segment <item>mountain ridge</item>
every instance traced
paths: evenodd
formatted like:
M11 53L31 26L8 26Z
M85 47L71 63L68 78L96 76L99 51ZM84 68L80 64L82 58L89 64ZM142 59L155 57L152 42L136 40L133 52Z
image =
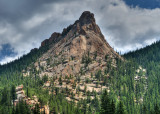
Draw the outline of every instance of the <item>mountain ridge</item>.
M96 23L96 21L94 17L94 14L88 11L84 11L86 12L83 12L79 19L75 21L73 25L68 26L67 28L63 29L63 32L61 33L54 32L49 39L44 40L41 44L41 47L49 46L49 50L40 57L35 64L36 69L39 70L41 66L44 66L46 71L45 72L40 74L42 76L47 75L51 76L56 75L64 75L62 76L69 75L78 75L81 70L82 69L86 69L83 67L88 67L89 71L85 71L88 73L92 73L90 72L96 73L98 69L100 69L104 70L105 63L106 65L108 61L106 59L110 60L112 62L113 66L116 66L116 59L124 59L119 55L118 55L108 43L105 39L99 27ZM97 58L101 59L102 61L103 62L99 63ZM84 61L83 59L85 59L85 63ZM91 62L94 61L94 63Z
M55 44L56 43L63 40L64 41L71 39L69 38L73 38L73 39L77 36L81 35L85 35L87 36L85 37L90 37L86 35L89 35L89 34L85 32L91 31L93 35L94 34L95 34L102 40L98 43L101 43L96 45L103 45L105 44L109 49L110 47L111 52L116 56L118 57L119 56L108 43L105 39L99 27L96 23L94 16L94 14L88 11L84 11L86 12L83 12L78 21L77 19L74 24L69 26L66 28L64 28L62 33L60 33L54 32L49 39L45 39L41 44L41 47L47 45L49 45L53 43ZM97 40L96 38L95 40ZM106 54L105 52L104 54Z
M111 108L115 109L116 113L122 108L124 113L125 111L130 114L139 114L143 109L143 105L150 109L150 102L152 105L155 103L154 98L154 93L149 96L147 96L149 92L153 89L153 85L149 85L150 80L154 78L148 76L148 68L144 69L141 64L137 64L133 61L129 59L125 59L116 53L106 41L98 26L96 22L93 14L87 11L82 14L79 19L73 24L64 29L62 33L53 33L50 38L43 41L41 47L38 49L32 49L30 53L18 59L11 63L0 66L0 80L2 95L0 95L1 99L1 105L5 107L0 111L6 113L6 110L14 110L18 111L17 107L13 107L8 100L13 101L15 100L14 91L9 91L14 89L14 85L20 87L17 85L23 84L24 93L16 92L17 96L24 95L21 97L23 101L33 101L30 108L35 109L35 98L40 102L39 106L38 104L36 108L49 107L48 111L52 112L61 113L70 113L66 110L70 110L70 112L77 113L78 110L80 113L103 113L101 109L107 110ZM16 99L16 103L17 103L21 106L20 100ZM107 103L108 108L102 106ZM152 97L151 101L146 99ZM105 97L108 102L102 99ZM11 93L12 99L9 94L7 93ZM116 105L109 106L115 103ZM122 106L124 102L125 107ZM159 65L157 62L158 67L159 69ZM144 61L147 62L147 59ZM29 102L25 102L28 104ZM7 107L11 106L11 108ZM63 109L60 107L64 107ZM143 60L143 54L142 57ZM33 110L27 109L33 111Z

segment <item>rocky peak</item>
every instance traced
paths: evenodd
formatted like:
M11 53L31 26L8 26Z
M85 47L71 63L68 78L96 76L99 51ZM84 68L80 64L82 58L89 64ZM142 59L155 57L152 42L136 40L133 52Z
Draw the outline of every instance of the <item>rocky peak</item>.
M74 33L81 35L79 34L83 35L86 35L86 32L89 31L96 33L98 35L100 35L104 40L104 37L101 32L99 27L96 23L94 16L94 14L88 11L84 11L78 20L77 19L73 25L69 25L68 27L63 29L62 36L63 36L67 35L71 30L73 34Z
M43 56L39 58L40 64L46 68L46 75L50 75L51 76L56 75L60 75L64 76L68 75L79 75L80 72L82 68L86 69L85 63L86 61L88 65L87 69L89 69L90 70L84 72L88 73L92 73L91 72L95 73L98 69L104 69L108 61L112 62L113 66L117 66L115 64L116 59L119 58L121 59L121 56L116 53L113 49L107 42L104 37L99 27L96 23L94 16L94 14L89 12L90 11L84 11L78 20L74 22L75 23L71 25L64 29L62 33L53 33L50 38L45 40L42 42L42 46L49 45L49 49ZM46 65L48 64L53 66L54 67L48 66ZM42 76L45 74L41 74Z
M59 41L61 36L61 34L56 32L54 32L49 39L49 40L50 43L54 42L54 43Z
M98 55L102 57L102 56L109 55L113 57L114 58L120 57L107 42L104 37L99 27L96 23L94 16L94 14L88 11L84 11L78 20L75 21L75 23L71 25L66 28L64 28L62 33L53 33L49 39L43 41L41 45L42 46L49 45L54 43L53 47L55 48L54 50L56 54L57 54L65 50L70 55L76 55L80 57L86 52L88 52L88 51L93 54L94 54L96 51ZM58 46L57 47L57 48L54 47Z
M95 23L95 21L94 14L88 11L84 11L81 16L80 15L79 21L81 24L82 25L91 23Z
M77 19L73 25L70 25L66 28L64 28L62 33L60 34L61 33L56 33L56 32L52 34L50 38L45 40L41 43L41 46L44 46L50 44L55 43L59 41L64 38L65 38L66 35L70 37L73 37L76 33L76 35L80 34L78 35L86 35L88 31L93 32L95 34L99 35L104 42L105 40L105 39L99 27L96 23L94 16L94 14L88 11L84 11L80 17L78 21Z
M94 14L88 11L84 11L77 22L80 27L80 34L84 34L83 35L88 31L93 32L93 34L96 34L100 36L102 40L106 42L104 37L102 33L101 32L101 31L99 27L96 23L94 16Z
M56 32L54 32L49 39L45 39L41 44L41 46L49 45L50 44L55 43L59 41L60 41L61 34Z

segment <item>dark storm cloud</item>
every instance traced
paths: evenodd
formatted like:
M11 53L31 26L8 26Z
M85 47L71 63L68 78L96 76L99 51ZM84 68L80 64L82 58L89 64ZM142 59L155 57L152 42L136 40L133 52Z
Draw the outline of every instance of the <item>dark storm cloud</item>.
M28 18L33 15L36 11L41 10L41 7L45 4L54 3L52 2L57 2L60 0L1 0L0 3L0 13L1 17L0 18L3 19L4 19L4 18L9 20L10 21L15 21L13 22L21 20L23 18Z
M9 44L12 48L12 49L17 55L13 57L7 56L0 62L3 63L14 59L24 54L29 52L32 48L40 46L41 41L47 38L54 32L61 32L65 26L66 28L70 24L74 23L75 20L79 18L79 17L83 11L88 10L94 13L97 23L100 27L107 40L116 50L124 52L145 46L159 39L160 33L159 25L160 25L159 19L160 17L160 9L142 9L137 7L131 8L125 4L120 0L60 0L27 0L16 0L12 1L6 0L1 0L0 3L0 50L4 50L3 49L2 45Z

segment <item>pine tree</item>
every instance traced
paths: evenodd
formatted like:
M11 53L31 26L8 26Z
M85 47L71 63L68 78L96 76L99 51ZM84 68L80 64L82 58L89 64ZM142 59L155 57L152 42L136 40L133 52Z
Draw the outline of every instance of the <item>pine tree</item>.
M117 114L125 114L124 106L123 105L122 101L120 101L119 104L117 112Z
M154 108L154 114L160 114L160 110L158 105L156 104Z
M111 112L111 108L110 99L106 90L105 90L103 94L102 93L101 104L101 114L113 114Z
M11 92L11 96L13 101L13 103L16 98L16 90L15 85L12 85Z
M86 100L84 100L82 109L84 114L88 113L87 112L87 105Z
M56 114L56 110L55 107L53 107L51 112L52 114Z
M147 114L147 109L145 105L144 105L142 110L142 114Z
M20 112L19 103L18 105L17 103L16 108L15 114L20 114Z
M12 110L12 114L16 114L15 109L13 106Z
M29 97L29 90L27 86L27 97Z
M36 104L34 109L33 112L35 114L40 114L40 111L39 104Z
M112 99L111 106L111 114L115 114L115 110L116 112L114 101Z

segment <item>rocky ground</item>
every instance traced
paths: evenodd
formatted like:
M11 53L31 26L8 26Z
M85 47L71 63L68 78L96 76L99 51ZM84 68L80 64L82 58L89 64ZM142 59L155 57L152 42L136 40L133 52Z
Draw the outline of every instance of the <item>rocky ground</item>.
M146 69L145 69L140 66L139 67L136 72L135 79L134 77L135 83L135 93L138 93L136 92L140 93L140 98L138 98L136 99L135 97L135 102L138 103L143 103L143 99L148 87L147 80L148 79L146 75ZM140 83L142 85L143 86L139 87Z
M45 114L49 114L49 106L48 105L40 106L40 102L38 100L37 96L33 95L35 96L32 96L32 98L26 96L24 90L23 89L23 85L20 85L16 87L16 94L17 98L13 103L15 107L20 101L23 101L28 104L31 110L33 110L34 109L36 104L39 104L40 110L40 112L44 112L45 110Z

